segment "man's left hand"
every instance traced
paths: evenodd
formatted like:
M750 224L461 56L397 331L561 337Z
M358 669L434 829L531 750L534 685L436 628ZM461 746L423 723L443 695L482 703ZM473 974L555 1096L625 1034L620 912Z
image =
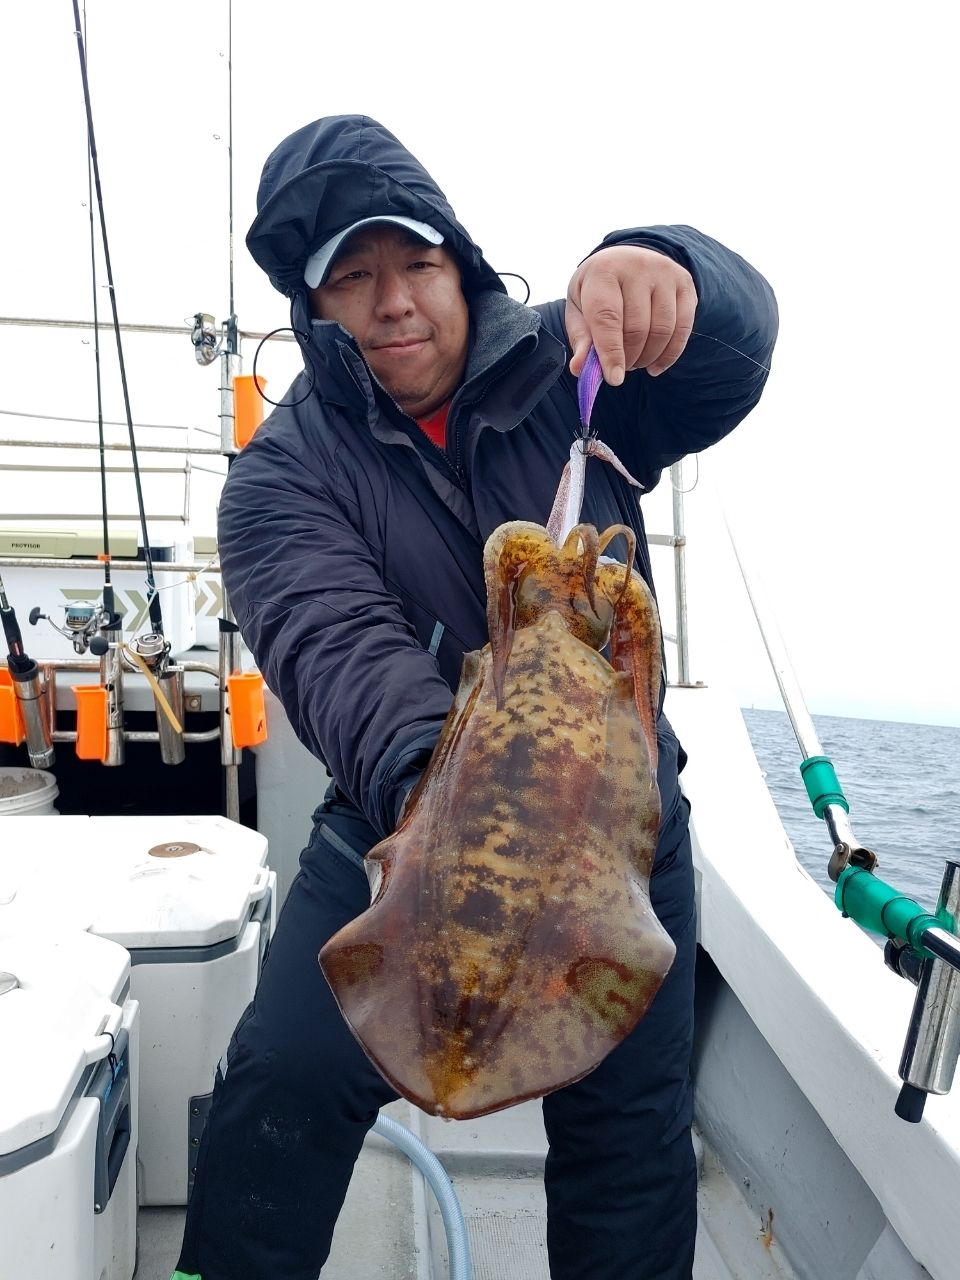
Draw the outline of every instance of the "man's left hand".
M672 366L683 352L691 333L698 299L691 273L666 255L642 246L622 245L604 248L585 260L572 277L567 293L565 324L573 353L569 370L578 376L592 343L596 349L606 382L620 386L627 370L645 369L650 376L656 376Z

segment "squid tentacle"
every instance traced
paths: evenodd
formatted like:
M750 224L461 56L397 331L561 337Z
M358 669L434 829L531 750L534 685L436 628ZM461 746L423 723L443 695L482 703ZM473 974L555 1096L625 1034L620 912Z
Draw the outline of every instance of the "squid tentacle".
M615 608L622 600L630 584L632 573L632 567L636 550L636 536L634 531L627 526L621 524L608 527L599 537L598 550L598 556L602 554L613 540L619 535L623 535L627 543L627 554L625 564L625 573L623 581L615 600L611 601Z
M515 588L527 560L523 549L531 537L541 541L543 534L542 527L516 520L499 526L487 541L484 554L484 571L487 599L487 622L491 648L493 681L498 709L502 708L505 673L512 647L515 618Z
M659 706L661 671L661 634L651 591L639 576L628 569L627 583L615 606L610 642L610 663L614 670L628 674L632 680L635 704L646 741L652 768L655 772L658 755L656 728L656 719ZM617 566L602 566L612 572Z
M596 612L595 585L596 572L600 552L598 532L594 526L587 524L577 524L568 534L561 549L562 554L578 557L577 542L583 550L580 556L582 578L588 600L592 609Z

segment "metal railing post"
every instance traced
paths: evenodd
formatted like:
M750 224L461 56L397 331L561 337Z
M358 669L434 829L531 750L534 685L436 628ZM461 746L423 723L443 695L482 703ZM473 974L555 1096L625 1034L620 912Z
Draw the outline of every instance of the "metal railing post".
M678 683L682 686L690 685L690 678L685 553L685 539L682 470L682 461L677 461L671 467L675 592L676 638L678 657Z

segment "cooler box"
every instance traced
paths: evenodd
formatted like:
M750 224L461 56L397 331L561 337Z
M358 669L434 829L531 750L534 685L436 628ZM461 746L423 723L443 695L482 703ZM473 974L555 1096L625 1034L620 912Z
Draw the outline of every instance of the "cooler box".
M129 996L130 959L120 946L76 929L54 935L35 928L29 933L0 933L0 1187L0 1280L131 1280L136 1262L136 1210L137 1084L139 1023L138 1003Z
M184 1205L189 1198L197 1150L212 1091L215 1072L240 1016L253 995L275 922L275 874L266 867L267 841L258 833L220 817L59 817L7 818L0 832L0 923L55 912L128 949L131 958L131 994L140 1002L143 1052L140 1068L139 1202L145 1205Z

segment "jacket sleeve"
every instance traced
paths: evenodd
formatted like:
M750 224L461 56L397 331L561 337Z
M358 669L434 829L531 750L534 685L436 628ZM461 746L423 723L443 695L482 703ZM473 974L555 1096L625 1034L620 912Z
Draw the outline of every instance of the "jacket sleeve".
M756 406L767 378L778 328L778 313L774 293L762 275L737 254L690 226L636 228L609 233L593 252L619 244L641 245L662 252L691 271L698 297L693 333L682 356L668 371L653 379L641 370L628 375L619 389L602 384L595 407L595 420L600 432L647 489L655 486L663 469L687 454L703 450L731 431ZM559 308L560 337L566 339Z
M264 429L233 464L223 491L219 511L219 542L225 587L244 639L271 690L278 696L300 741L325 763L337 784L382 836L394 829L408 791L427 764L453 695L401 612L399 601L387 588L371 548L349 519L349 506L335 490L335 480L310 463L312 454L286 423L282 433Z

